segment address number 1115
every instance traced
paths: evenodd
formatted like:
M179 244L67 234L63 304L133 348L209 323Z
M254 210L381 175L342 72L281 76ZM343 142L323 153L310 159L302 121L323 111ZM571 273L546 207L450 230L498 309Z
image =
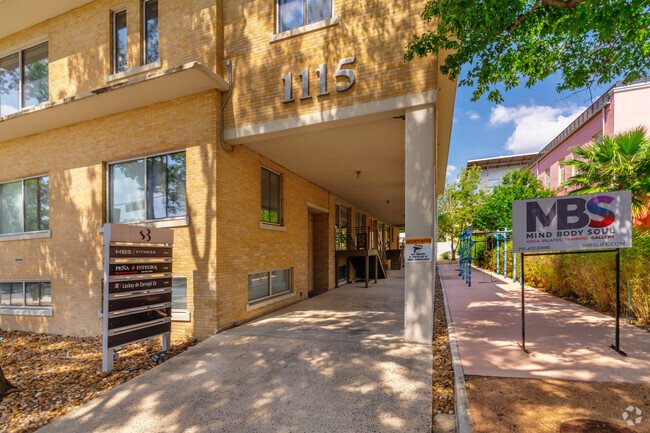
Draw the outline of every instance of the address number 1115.
M355 62L355 56L351 56L340 60L336 71L334 75L335 79L341 77L347 78L349 82L345 85L336 85L336 91L341 92L349 90L355 82L355 76L354 71L343 67ZM324 96L330 94L327 90L327 69L326 64L322 64L316 71L319 77L319 92L316 96ZM292 93L292 73L290 72L282 78L284 85L284 96L283 103L293 102ZM302 86L302 93L301 100L312 98L309 88L309 69L305 68L300 74Z

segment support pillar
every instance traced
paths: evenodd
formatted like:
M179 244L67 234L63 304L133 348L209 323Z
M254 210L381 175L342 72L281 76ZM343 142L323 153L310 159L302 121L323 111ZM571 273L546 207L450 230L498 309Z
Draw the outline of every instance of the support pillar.
M435 250L436 235L435 218L435 169L434 136L434 106L426 106L407 110L405 118L405 208L406 238L433 237ZM406 262L405 267L405 341L410 342L430 344L433 337L433 309L436 259L434 254L432 262L418 263Z

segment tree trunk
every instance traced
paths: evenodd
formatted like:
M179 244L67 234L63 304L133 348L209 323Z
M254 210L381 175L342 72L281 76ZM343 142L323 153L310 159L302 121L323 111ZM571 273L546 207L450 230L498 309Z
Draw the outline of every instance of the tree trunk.
M0 368L0 401L6 396L11 389L15 388L5 377L1 367Z

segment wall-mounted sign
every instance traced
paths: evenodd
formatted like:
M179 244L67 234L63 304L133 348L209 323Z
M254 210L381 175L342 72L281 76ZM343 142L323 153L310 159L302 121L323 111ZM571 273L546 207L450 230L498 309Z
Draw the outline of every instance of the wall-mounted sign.
M335 79L340 78L345 78L348 82L343 85L336 85L337 92L344 92L350 89L355 84L355 76L354 71L344 67L355 62L355 56L351 56L340 60L334 76ZM316 71L319 77L319 92L316 96L324 96L330 94L327 90L327 68L326 64L322 64ZM309 69L305 68L299 75L301 78L301 84L302 94L300 98L302 100L313 98L310 93L309 78ZM288 72L282 79L284 83L284 96L283 103L289 103L295 101L292 97L292 73Z
M405 261L413 263L422 262L432 262L433 254L433 238L407 238L405 241Z
M518 253L619 248L630 248L632 243L631 192L627 191L610 192L513 201L513 251Z
M147 228L118 224L104 224L104 272L103 305L103 344L102 367L104 372L112 372L115 347L135 342L143 339L162 335L162 351L169 349L171 326L173 241L173 230Z

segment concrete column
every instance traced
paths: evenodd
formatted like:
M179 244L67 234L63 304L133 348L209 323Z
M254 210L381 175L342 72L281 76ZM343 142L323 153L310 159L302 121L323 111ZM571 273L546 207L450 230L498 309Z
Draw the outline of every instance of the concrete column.
M419 108L407 110L405 121L405 193L406 197L405 208L406 238L432 237L436 241L435 230L434 206L435 188L434 120L434 106L427 106ZM435 257L431 263L405 263L405 341L430 344L433 337L433 313Z

